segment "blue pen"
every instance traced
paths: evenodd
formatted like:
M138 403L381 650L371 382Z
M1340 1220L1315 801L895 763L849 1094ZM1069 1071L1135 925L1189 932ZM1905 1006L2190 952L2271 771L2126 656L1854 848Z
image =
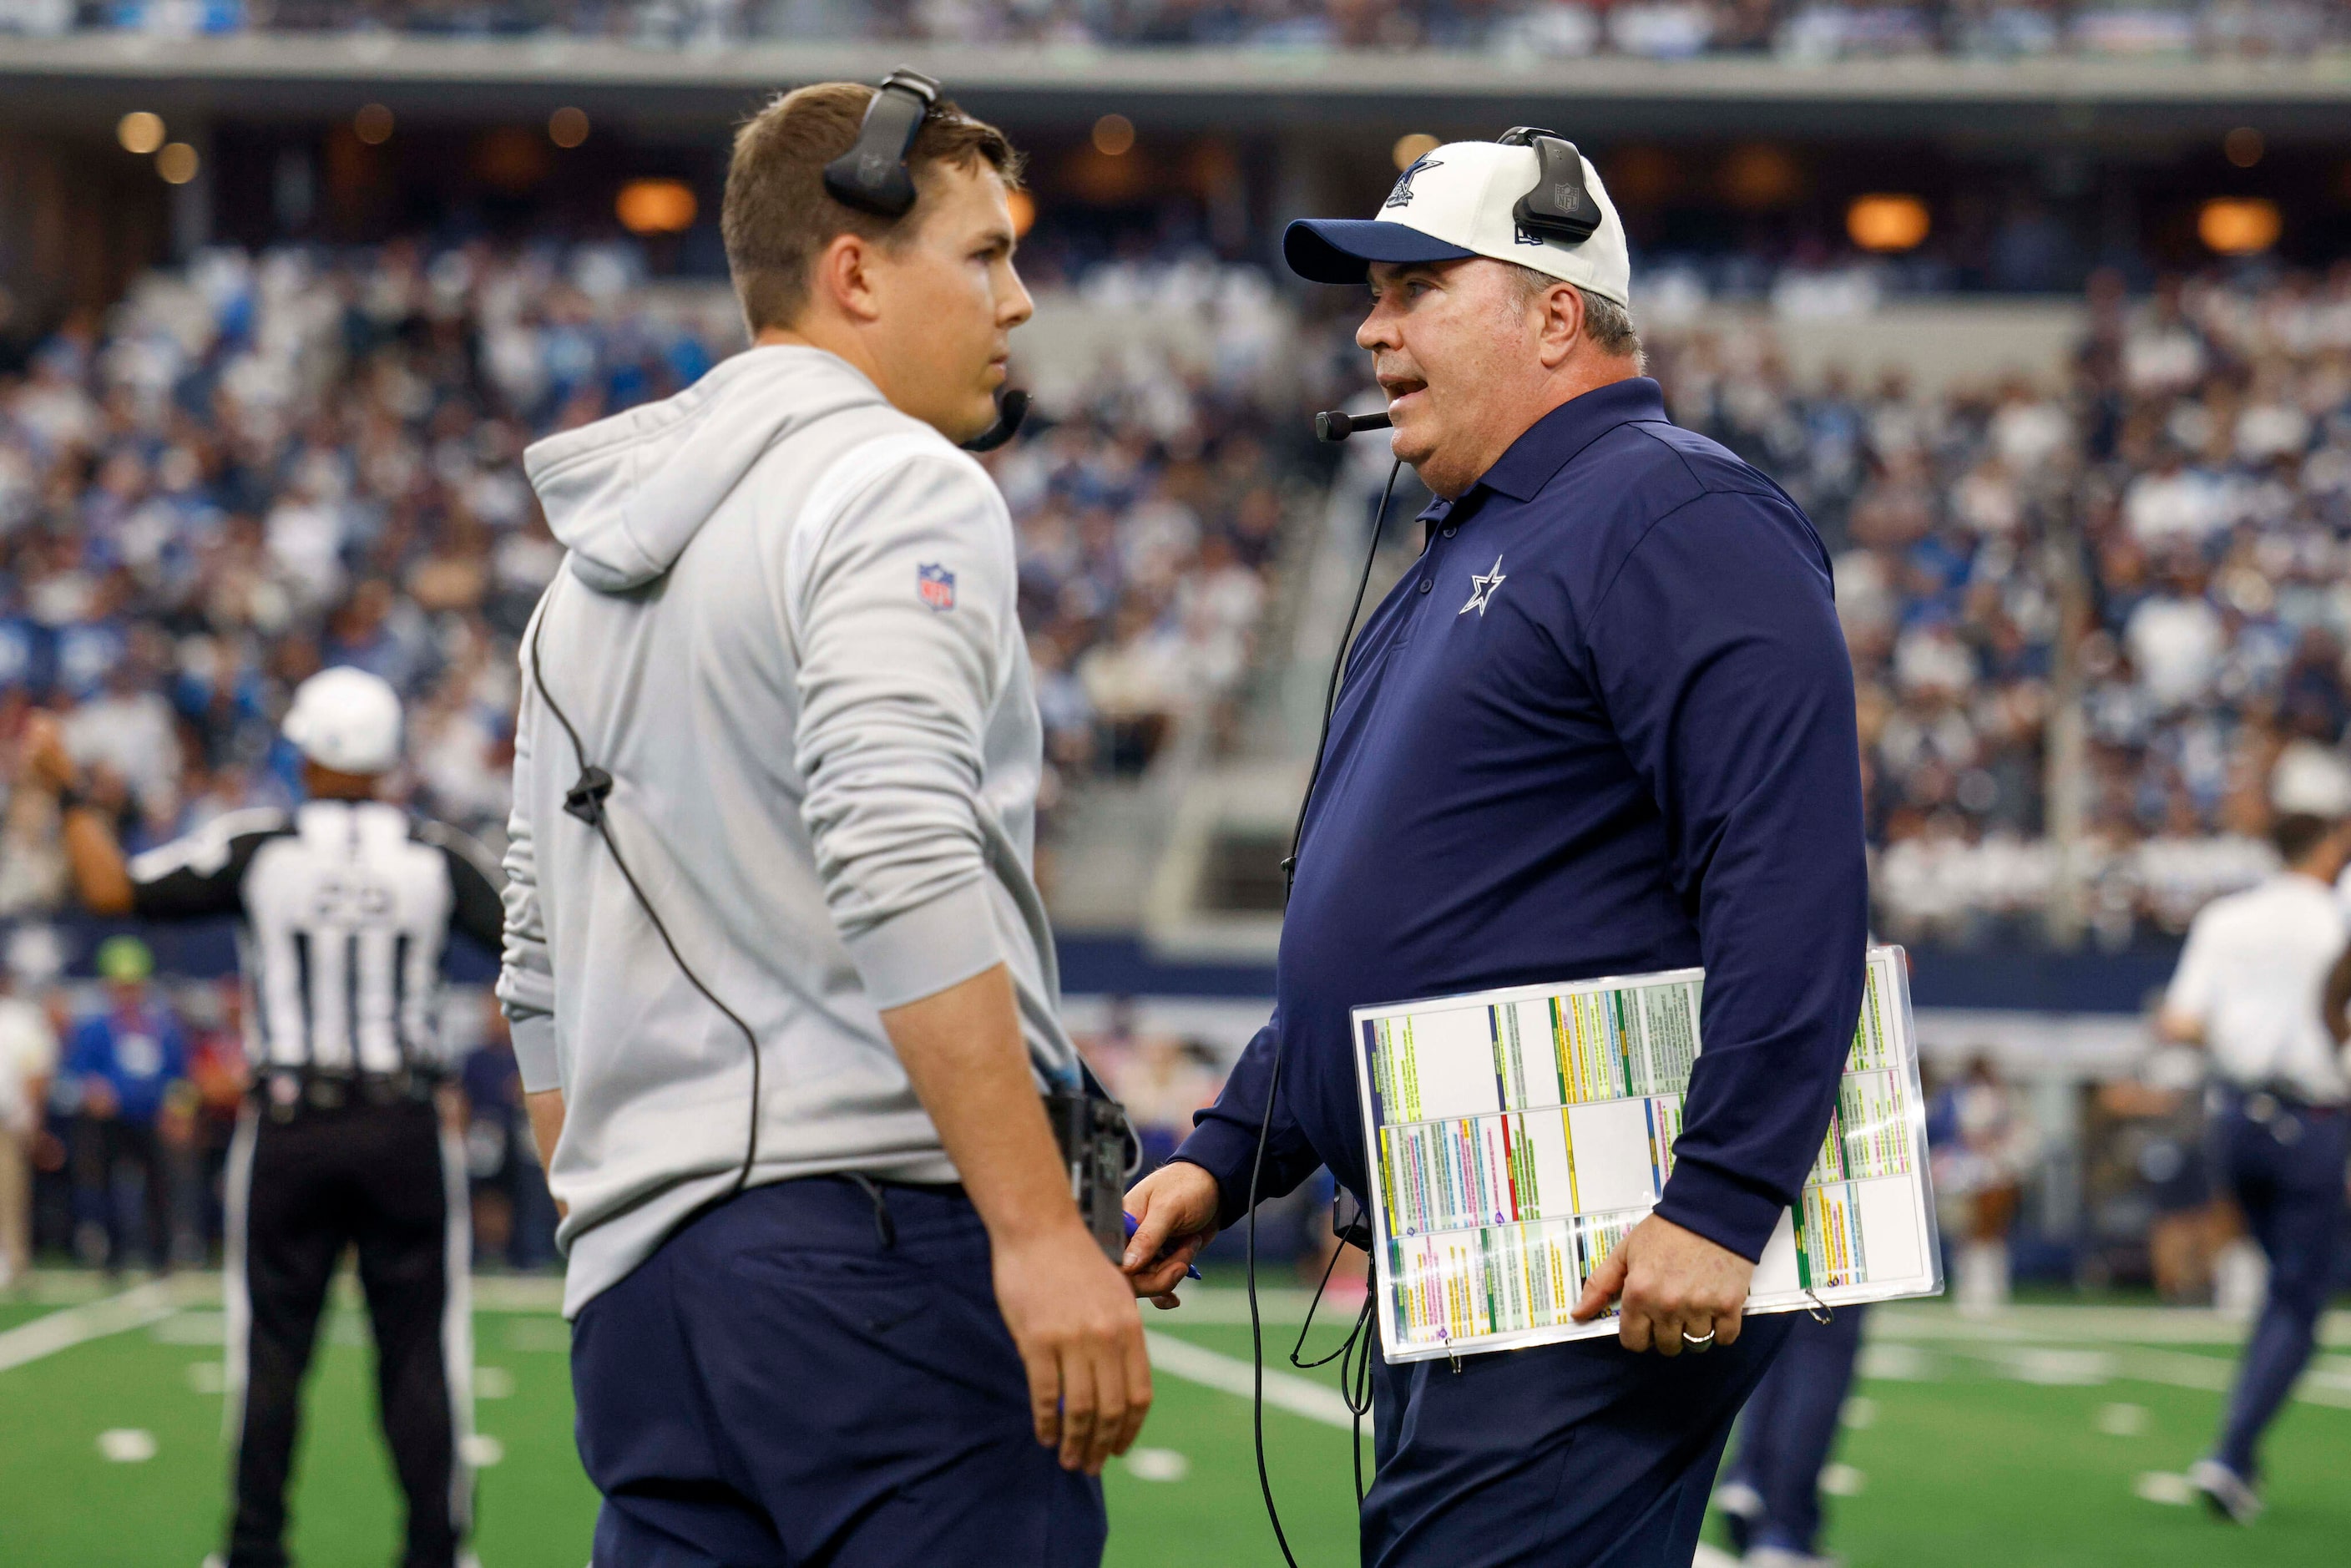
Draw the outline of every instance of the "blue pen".
M1139 1229L1139 1221L1130 1213L1123 1213L1125 1237L1131 1240ZM1187 1264L1186 1270L1186 1278L1197 1281L1202 1278L1196 1268Z

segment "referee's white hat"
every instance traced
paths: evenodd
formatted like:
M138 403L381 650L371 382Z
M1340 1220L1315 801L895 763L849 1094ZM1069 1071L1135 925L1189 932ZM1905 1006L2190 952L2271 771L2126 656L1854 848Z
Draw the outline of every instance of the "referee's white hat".
M1464 259L1477 255L1518 264L1554 277L1629 308L1630 267L1625 230L1595 168L1578 152L1583 189L1565 188L1569 201L1589 201L1597 208L1597 225L1581 241L1533 231L1519 220L1518 206L1535 188L1543 168L1534 147L1499 142L1462 141L1441 144L1404 171L1374 219L1297 219L1284 231L1284 257L1294 272L1312 281L1338 284L1362 283L1369 262L1398 264Z
M298 686L283 724L283 733L309 760L338 772L372 776L390 771L401 759L402 702L390 684L377 675L355 667L336 665L315 674Z

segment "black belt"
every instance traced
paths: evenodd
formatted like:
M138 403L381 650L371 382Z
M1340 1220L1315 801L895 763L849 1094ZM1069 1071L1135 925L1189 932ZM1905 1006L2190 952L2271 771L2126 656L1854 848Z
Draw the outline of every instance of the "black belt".
M336 1112L356 1107L376 1107L431 1103L444 1077L444 1073L404 1068L388 1072L352 1072L308 1067L268 1067L256 1072L249 1094L261 1112L276 1122L287 1122L305 1113Z

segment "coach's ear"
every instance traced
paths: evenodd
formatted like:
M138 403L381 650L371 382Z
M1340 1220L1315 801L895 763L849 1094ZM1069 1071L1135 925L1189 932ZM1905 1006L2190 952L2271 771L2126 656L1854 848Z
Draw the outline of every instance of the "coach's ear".
M1583 295L1574 285L1557 280L1531 294L1527 308L1534 315L1538 358L1545 370L1556 370L1573 355L1584 340L1587 315Z

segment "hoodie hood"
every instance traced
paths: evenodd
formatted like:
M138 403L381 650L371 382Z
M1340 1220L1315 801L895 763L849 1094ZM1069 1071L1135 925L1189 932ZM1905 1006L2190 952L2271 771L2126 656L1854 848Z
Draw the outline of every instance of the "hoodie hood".
M841 409L885 402L875 385L841 357L816 348L779 345L750 349L720 363L684 392L538 441L524 452L524 466L556 538L567 549L573 575L599 592L616 593L637 589L666 573L716 508L776 440Z

